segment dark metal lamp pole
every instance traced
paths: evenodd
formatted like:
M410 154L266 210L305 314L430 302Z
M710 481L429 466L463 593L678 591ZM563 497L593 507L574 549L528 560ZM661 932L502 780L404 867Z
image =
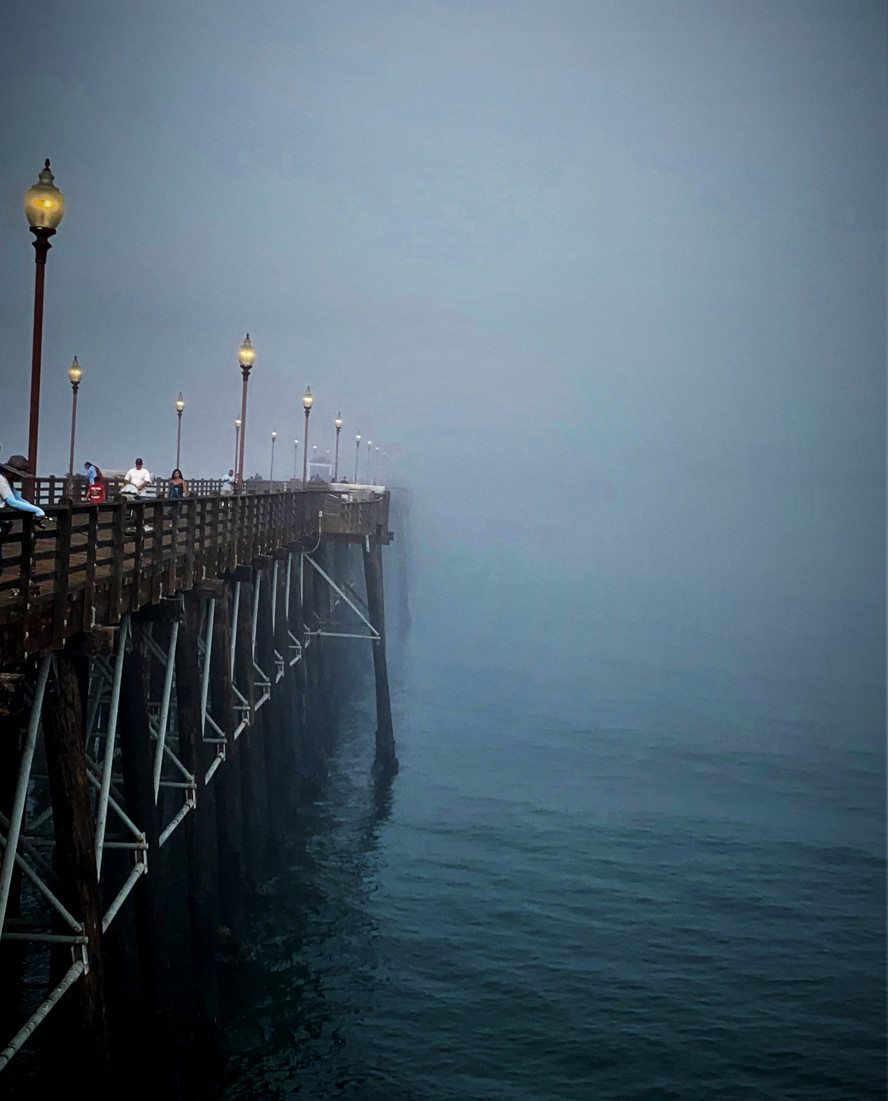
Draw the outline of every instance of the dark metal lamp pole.
M277 433L273 429L271 432L271 450L270 471L269 482L273 484L274 456L274 450Z
M361 439L361 435L356 435L355 439L356 445L355 465L354 472L354 484L357 484L358 476L358 471L359 451Z
M308 386L302 400L305 413L305 427L303 445L303 474L302 481L304 489L306 484L307 474L308 442L309 414L314 400Z
M174 406L176 407L178 421L177 434L176 469L178 469L180 465L181 435L182 421L182 415L186 404L183 397L182 393L180 392Z
M75 354L74 360L68 371L68 376L72 386L72 412L70 442L69 463L66 491L66 496L71 497L73 492L73 474L75 442L77 399L79 387L82 377L82 370Z
M249 333L247 333L245 340L239 350L239 362L242 372L243 382L240 439L240 447L236 475L238 485L243 488L243 472L246 426L247 390L250 371L255 360L255 350L250 341Z
M239 439L241 424L240 418L236 418L234 423L235 425L235 447L233 469L236 478L237 478L238 466L239 443Z
M38 183L29 188L24 197L24 207L31 231L35 237L33 244L35 251L35 284L29 427L28 461L31 474L36 477L38 444L42 349L45 271L47 254L51 246L49 238L54 235L64 215L65 201L59 189L55 187L49 159L46 159L44 168L39 174Z
M343 422L341 416L341 412L337 412L337 417L334 422L336 430L335 461L334 472L334 482L338 482L338 462L339 452L340 434Z

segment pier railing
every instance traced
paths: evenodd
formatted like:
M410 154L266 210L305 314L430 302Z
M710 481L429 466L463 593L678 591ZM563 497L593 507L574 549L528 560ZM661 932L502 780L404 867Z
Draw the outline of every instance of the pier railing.
M69 482L65 476L52 475L28 480L27 498L43 508L62 503L69 495ZM301 479L275 480L247 479L243 484L243 494L265 494L277 492L298 491L303 488ZM216 496L222 494L222 479L194 478L186 480L190 496ZM167 478L155 477L145 488L142 495L149 498L169 496L169 483ZM71 481L70 496L75 503L84 502L88 483L84 474L75 474ZM109 501L115 497L125 483L125 479L118 475L105 475L106 496ZM326 487L326 483L308 483L307 492L315 492Z
M70 503L46 507L46 522L8 508L0 510L2 565L0 576L0 666L63 645L65 638L98 624L114 625L123 614L215 577L288 546L329 537L388 542L388 493L371 495L369 500L351 501L348 494L334 494L323 487L292 492L265 492L148 500L119 500L102 505Z

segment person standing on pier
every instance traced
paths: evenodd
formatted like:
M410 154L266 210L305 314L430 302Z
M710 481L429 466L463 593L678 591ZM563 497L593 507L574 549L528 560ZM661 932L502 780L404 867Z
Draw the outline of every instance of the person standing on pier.
M133 487L137 495L141 496L145 487L153 480L149 471L144 467L142 458L136 458L134 466L129 469L125 475L125 482Z
M178 521L182 500L187 493L187 485L179 468L175 468L172 473L169 481L168 494L169 498L173 501L172 512L172 517L174 521Z
M235 482L234 472L233 468L230 468L227 475L223 476L221 480L221 494L225 495L232 494Z
M87 461L84 465L88 484L85 494L85 500L90 503L104 503L106 496L105 482L104 477L100 469L91 461Z
M99 504L105 502L106 498L106 490L104 477L98 467L92 461L88 461L84 464L88 484L84 499L89 503Z

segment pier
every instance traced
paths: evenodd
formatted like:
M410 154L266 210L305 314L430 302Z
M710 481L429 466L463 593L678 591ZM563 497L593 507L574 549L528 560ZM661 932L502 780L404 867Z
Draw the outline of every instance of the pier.
M191 483L198 492L178 502L155 498L84 505L64 496L65 479L34 479L33 496L47 511L47 523L6 509L0 601L0 1084L5 1086L36 1042L59 1082L87 1081L94 1096L190 1096L186 1081L220 1058L219 967L244 941L244 895L260 886L264 856L280 840L284 816L321 775L333 736L327 707L335 657L347 639L372 650L376 704L375 774L385 780L397 771L386 662L382 548L391 543L389 490L372 487L258 483L248 492L221 494L218 483ZM166 913L172 905L187 915L187 977L173 983ZM127 1003L126 1020L138 1038L122 1039L116 1021L126 971L136 973L137 1006ZM174 857L179 873L166 876L165 863ZM174 1021L189 1039L171 1036ZM183 1023L181 982L188 988Z

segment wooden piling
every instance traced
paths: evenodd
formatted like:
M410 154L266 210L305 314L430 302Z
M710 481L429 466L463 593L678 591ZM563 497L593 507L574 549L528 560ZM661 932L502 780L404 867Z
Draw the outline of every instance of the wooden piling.
M210 748L202 740L201 725L200 667L198 645L201 611L200 594L186 592L176 655L176 695L181 759L184 766L196 777L196 811L187 816L184 823L189 872L187 885L193 986L198 1031L203 1032L217 1023L219 1016L219 994L216 962L218 947L219 910L215 799L215 789L205 784L205 774L213 755Z
M216 598L210 671L211 713L225 736L226 761L211 780L216 786L216 816L219 862L220 915L223 926L229 930L234 944L239 944L244 937L243 874L243 825L239 746L234 737L234 713L230 661L231 629L227 588Z
M132 645L124 657L119 720L124 788L128 815L144 832L149 848L147 872L139 878L133 891L144 1029L148 1032L146 1055L151 1050L150 1067L145 1068L153 1083L165 1097L180 1097L176 1051L173 1039L170 973L164 902L163 871L159 842L160 820L153 789L153 765L154 747L148 722L147 675L142 648L143 627L138 617L133 617L131 624Z
M22 758L22 738L25 719L22 713L22 690L25 676L17 674L0 674L0 810L7 819L11 819L18 774ZM14 993L0 1000L0 1025L6 1035L12 1035L17 1027L24 944L12 941L0 941L0 990ZM17 865L13 869L5 921L14 921L20 917L21 881L23 876Z
M43 704L43 728L55 837L55 858L60 900L83 924L89 970L74 984L61 1003L55 1034L62 1051L56 1054L57 1066L77 1066L80 1074L99 1098L109 1096L111 1064L110 1036L105 1002L101 918L92 820L86 762L79 673L75 661L63 652L56 657L56 675L50 678ZM63 948L56 956L53 972L71 964L71 952Z
M377 725L376 732L376 766L380 771L396 773L398 769L392 722L385 647L384 593L381 548L377 542L364 546L363 555L369 617L379 636L372 641L376 694Z
M275 683L276 669L274 649L274 634L272 626L273 572L267 559L263 559L256 573L259 580L257 635L257 661L260 668L271 680L271 699L264 704L259 713L259 737L261 741L268 789L268 801L269 841L276 846L282 840L284 832L284 814L287 803L285 765L281 757L281 746L279 734L279 715L276 708L277 693Z
M275 554L277 568L276 573L276 590L273 596L275 609L274 624L274 649L283 659L283 678L274 687L272 697L275 718L274 733L277 739L277 753L282 769L281 785L282 805L282 814L287 816L295 805L295 741L294 718L290 704L288 655L289 651L289 621L287 611L287 582L286 569L289 551L281 550Z
M234 683L249 705L248 724L241 733L238 741L241 767L244 870L247 890L255 890L262 878L264 845L268 830L268 800L263 756L258 745L257 715L255 711L255 676L252 645L253 587L251 569L241 567L233 580L240 585L238 617L235 629L235 656Z

